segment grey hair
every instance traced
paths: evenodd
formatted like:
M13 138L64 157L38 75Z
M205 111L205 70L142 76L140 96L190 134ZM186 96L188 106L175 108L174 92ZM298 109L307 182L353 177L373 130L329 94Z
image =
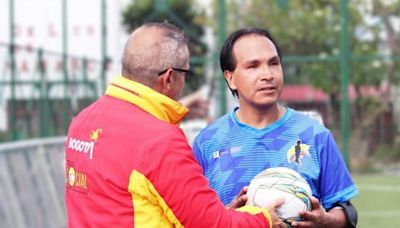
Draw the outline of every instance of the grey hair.
M182 68L187 65L189 60L188 43L188 37L184 32L175 26L167 22L160 23L153 22L144 24L141 28L155 28L160 29L161 37L151 38L152 41L144 42L140 45L131 45L130 43L131 37L126 44L122 58L122 75L129 78L141 81L152 82L158 77L158 73L166 69L174 67L178 68Z

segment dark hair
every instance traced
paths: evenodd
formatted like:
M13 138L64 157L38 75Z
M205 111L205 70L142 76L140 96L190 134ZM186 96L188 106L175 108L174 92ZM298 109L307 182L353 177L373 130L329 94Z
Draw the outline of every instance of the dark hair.
M280 49L276 41L272 38L271 34L267 30L259 28L242 28L230 34L230 35L225 41L222 47L220 54L220 64L222 72L226 70L230 71L234 71L236 67L236 59L234 58L233 51L233 47L237 40L242 37L244 36L256 34L257 35L264 36L270 40L274 45L277 51L277 52L281 62L282 58ZM238 96L237 91L235 90L230 89L232 93L234 96Z

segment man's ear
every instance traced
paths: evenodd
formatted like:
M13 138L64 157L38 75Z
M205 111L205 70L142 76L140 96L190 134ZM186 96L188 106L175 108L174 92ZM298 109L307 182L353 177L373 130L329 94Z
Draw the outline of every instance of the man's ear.
M233 76L233 72L231 71L225 70L224 73L224 77L226 81L227 82L229 87L231 90L235 90L237 89L235 81Z
M174 79L172 73L173 72L172 69L169 69L167 72L159 76L157 81L159 90L162 94L168 94L172 87L172 83Z

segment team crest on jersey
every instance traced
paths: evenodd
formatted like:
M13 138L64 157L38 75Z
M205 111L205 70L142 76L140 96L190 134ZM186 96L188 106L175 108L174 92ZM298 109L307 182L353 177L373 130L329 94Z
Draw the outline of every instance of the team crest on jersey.
M298 140L295 145L294 145L288 150L287 154L287 158L289 163L294 163L298 165L300 165L301 161L305 156L309 156L309 148L310 146L301 142L301 140Z

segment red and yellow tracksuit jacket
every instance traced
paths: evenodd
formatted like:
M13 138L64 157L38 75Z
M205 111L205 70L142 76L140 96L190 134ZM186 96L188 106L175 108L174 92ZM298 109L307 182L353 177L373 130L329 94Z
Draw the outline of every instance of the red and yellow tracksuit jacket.
M187 112L187 108L163 95L141 84L118 76L107 88L106 94L81 112L71 123L66 142L66 202L69 227L217 227L272 227L269 213L264 209L247 206L239 209L248 213L225 209L214 191L208 187L208 183L195 159L183 133L177 125Z

